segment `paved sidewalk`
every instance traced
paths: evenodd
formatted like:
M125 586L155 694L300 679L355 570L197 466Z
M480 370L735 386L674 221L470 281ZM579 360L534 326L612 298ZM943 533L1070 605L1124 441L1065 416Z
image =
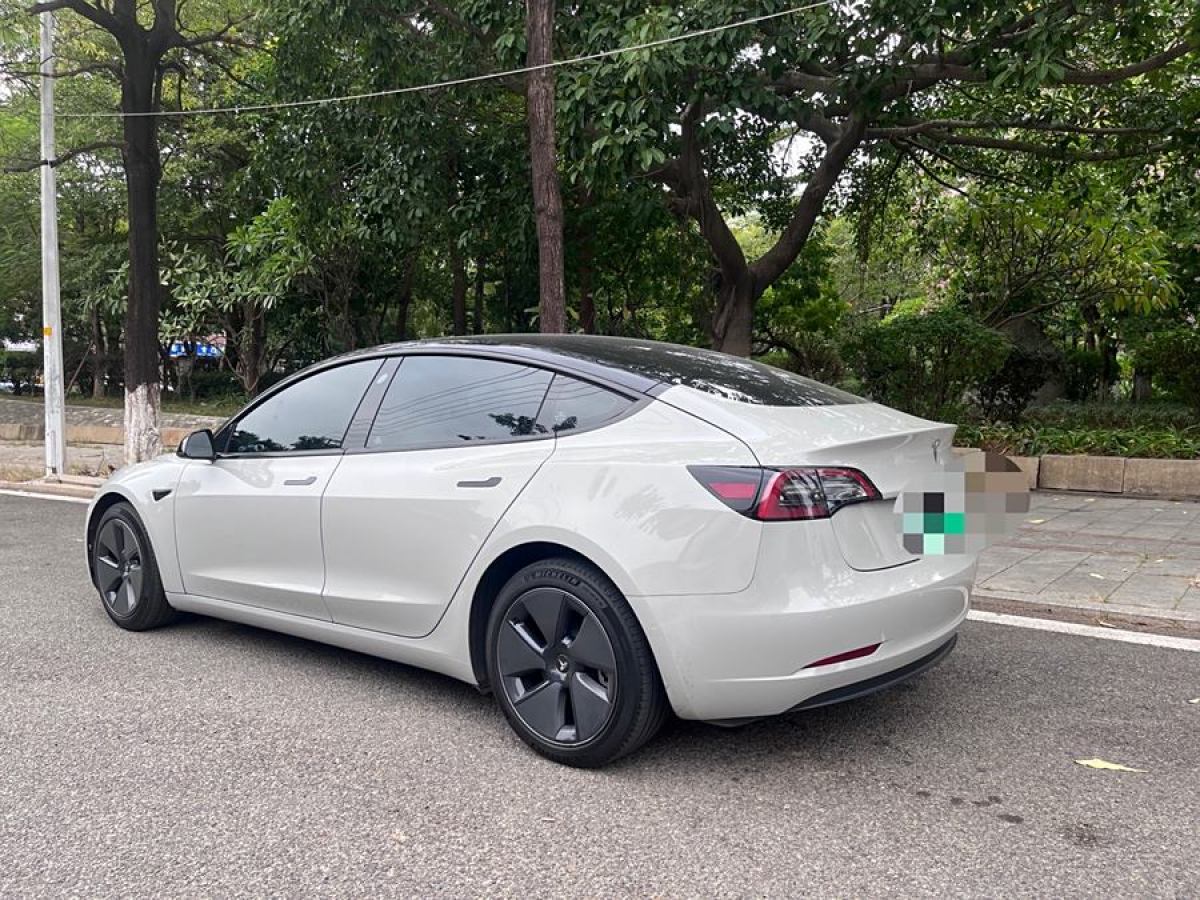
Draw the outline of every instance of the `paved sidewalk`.
M39 399L15 399L10 396L0 395L0 424L39 425L44 423L44 407ZM68 404L66 408L67 425L85 425L123 427L123 410L118 408L85 406ZM174 413L163 413L160 417L160 426L172 428L197 428L208 427L225 421L219 417Z
M45 452L43 442L0 441L0 480L21 481L40 477L43 473ZM70 444L67 450L67 467L70 474L105 477L124 464L123 446L107 444Z
M981 554L976 592L979 597L1057 606L1118 615L1145 615L1200 621L1200 503L1052 492L1034 492L1031 509L1017 535Z

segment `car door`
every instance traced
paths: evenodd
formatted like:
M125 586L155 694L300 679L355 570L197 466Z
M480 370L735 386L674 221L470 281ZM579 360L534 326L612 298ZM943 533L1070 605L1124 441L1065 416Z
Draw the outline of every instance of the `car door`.
M323 498L322 530L327 572L324 599L336 623L405 636L423 636L433 630L471 563L500 518L554 449L553 431L536 423L553 373L508 361L466 356L410 355L401 363L385 395L363 449L347 451Z
M337 365L304 377L267 396L223 429L218 437L216 460L191 462L180 479L175 504L176 542L185 592L325 620L331 619L321 597L325 574L321 543L321 497L342 458L343 441L364 395L384 364L379 357Z

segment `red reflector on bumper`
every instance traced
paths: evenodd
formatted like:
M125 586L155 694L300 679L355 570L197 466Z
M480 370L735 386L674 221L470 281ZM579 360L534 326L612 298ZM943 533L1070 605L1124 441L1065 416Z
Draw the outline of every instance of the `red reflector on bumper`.
M821 659L808 665L804 668L811 668L834 664L868 656L874 653L881 644L876 643Z

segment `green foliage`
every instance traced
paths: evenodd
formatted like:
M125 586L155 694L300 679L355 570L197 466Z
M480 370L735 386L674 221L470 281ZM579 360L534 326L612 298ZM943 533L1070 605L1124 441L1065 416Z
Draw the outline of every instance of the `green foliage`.
M1176 429L1148 428L1125 429L1107 428L1067 428L1029 424L1017 426L996 425L961 425L956 434L955 443L960 446L969 446L1013 456L1039 456L1049 454L1076 455L1098 455L1166 459L1200 459L1200 426Z
M1080 348L1071 348L1066 352L1063 365L1064 391L1066 398L1073 401L1082 401L1094 399L1099 395L1104 369L1104 359L1097 351Z
M1004 336L984 326L956 307L944 306L922 314L894 316L886 320L859 326L850 333L842 349L846 360L861 379L866 392L875 400L926 418L936 419L955 416L967 402L967 395L1000 370L1011 349L1011 344Z
M14 395L31 394L35 392L35 381L41 370L42 364L41 350L34 352L0 349L0 381L11 384Z
M1200 326L1193 324L1189 326L1178 327L1149 336L1143 346L1142 357L1151 368L1155 378L1175 400L1189 404L1200 414Z
M1059 401L1029 409L1024 418L1031 424L1071 429L1105 428L1122 430L1141 429L1159 430L1186 429L1200 424L1196 411L1187 405L1178 403L1120 403L1108 402L1075 403Z
M1014 344L1000 368L979 383L977 393L977 403L987 420L1014 423L1020 419L1038 391L1061 365L1058 355L1052 352L1040 352Z

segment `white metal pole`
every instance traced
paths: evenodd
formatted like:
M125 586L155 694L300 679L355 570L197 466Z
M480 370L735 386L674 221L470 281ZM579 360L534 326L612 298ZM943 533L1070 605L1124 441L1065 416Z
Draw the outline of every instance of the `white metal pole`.
M43 376L45 419L45 473L48 478L58 478L64 474L66 464L63 355L62 350L56 183L56 173L51 163L55 158L54 80L54 21L52 12L42 12L41 17L41 225L43 294Z

